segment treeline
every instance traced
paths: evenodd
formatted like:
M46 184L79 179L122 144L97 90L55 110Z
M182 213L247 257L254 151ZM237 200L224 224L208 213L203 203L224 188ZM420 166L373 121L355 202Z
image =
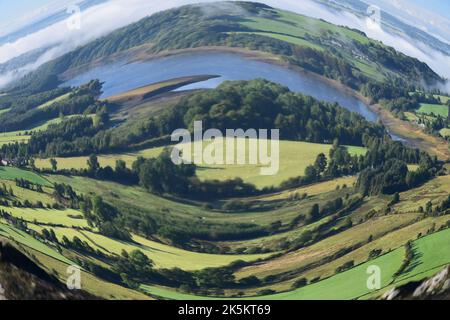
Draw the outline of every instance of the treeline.
M280 128L280 139L306 141L321 143L330 143L336 138L343 144L362 146L363 133L373 136L383 136L385 132L382 126L366 121L362 116L351 112L335 104L321 102L311 97L289 91L286 87L261 79L249 81L237 81L225 82L216 89L197 93L184 98L178 104L159 119L160 125L164 131L160 133L170 133L173 129L183 127L192 128L195 120L202 120L204 127L221 129L232 128Z
M393 194L414 188L426 182L437 175L442 168L442 164L435 158L430 157L427 153L409 149L403 146L399 143L381 143L376 139L371 142L372 144L366 157L368 166L360 173L356 185L357 190L362 194L366 195L389 194ZM409 171L407 165L412 163L419 164L419 168L414 171Z
M215 128L224 130L228 128L257 129L264 129L280 128L280 139L306 141L321 143L330 143L336 138L343 144L363 146L363 134L380 137L386 133L381 125L366 121L362 116L351 112L335 104L321 102L311 97L291 92L285 87L262 79L250 81L237 81L225 82L216 89L194 93L184 98L177 104L160 115L115 128L108 128L108 115L107 108L101 102L90 100L94 97L90 93L86 102L78 101L76 110L70 108L65 114L78 113L97 112L97 124L87 118L68 119L62 123L50 126L47 131L34 134L28 144L19 144L2 147L3 154L26 156L40 155L48 157L57 156L71 156L124 151L144 141L166 141L174 130L181 128L192 128L194 120L202 120L204 128ZM60 112L65 109L61 106L70 103L66 100L54 105L50 109Z
M11 131L22 130L43 122L62 116L94 112L94 113L104 105L96 99L101 93L101 84L97 79L82 86L75 90L65 99L56 102L44 108L36 108L42 104L69 92L69 89L57 89L23 98L16 99L14 96L6 96L6 99L14 99L15 101L11 103L11 110L0 116L0 126L6 131Z

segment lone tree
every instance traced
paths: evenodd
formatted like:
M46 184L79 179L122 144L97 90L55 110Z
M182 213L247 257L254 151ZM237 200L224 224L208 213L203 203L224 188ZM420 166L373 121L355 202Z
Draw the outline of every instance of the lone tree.
M92 154L87 161L88 168L88 172L93 176L95 176L98 172L100 168L100 165L97 156L94 154Z
M52 158L51 157L50 162L51 166L53 171L57 171L57 164L58 164L56 159Z

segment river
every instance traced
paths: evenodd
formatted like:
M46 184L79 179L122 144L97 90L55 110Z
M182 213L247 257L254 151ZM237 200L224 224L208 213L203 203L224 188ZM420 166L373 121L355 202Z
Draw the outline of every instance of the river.
M214 88L224 81L229 80L250 80L258 78L263 78L287 86L290 90L312 96L317 99L339 104L349 110L360 114L370 121L377 121L377 113L372 112L364 103L350 94L344 92L332 86L328 82L286 68L275 64L248 58L240 54L230 53L204 52L206 53L188 53L176 55L145 61L131 62L121 61L93 68L86 72L80 74L62 84L62 86L77 86L96 78L104 83L102 99L142 86L174 78L197 75L219 75L220 77L182 87L178 90L205 88Z

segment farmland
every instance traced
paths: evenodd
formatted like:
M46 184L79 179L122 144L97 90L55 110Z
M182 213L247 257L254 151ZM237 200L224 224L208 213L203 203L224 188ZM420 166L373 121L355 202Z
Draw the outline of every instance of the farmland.
M0 133L0 145L18 142L19 143L23 142L26 143L30 139L33 132L45 131L49 125L56 124L60 123L64 118L56 118L37 125L24 130L5 132Z
M272 186L277 186L282 182L292 177L302 176L307 166L313 164L318 154L321 153L328 155L332 145L308 143L306 142L284 141L280 141L280 166L278 174L274 176L263 176L260 174L261 164L257 165L205 165L202 163L195 163L200 167L198 174L201 179L216 180L225 180L240 177L246 182L254 184L260 188ZM130 153L103 155L99 155L98 159L101 165L115 167L116 160L124 160L129 168L138 157L152 158L156 157L165 149L161 147L159 148L152 148ZM87 161L88 157L74 157L72 158L56 158L59 169L81 169L87 167ZM49 159L36 159L36 166L40 168L49 168L50 164ZM349 147L349 152L353 155L363 155L365 152L364 148L356 147ZM191 145L191 150L195 150L197 142ZM203 148L208 146L211 142L203 142ZM246 158L248 159L248 141Z
M447 118L449 114L449 107L444 105L436 104L424 104L422 103L420 108L416 111L419 113L429 115L435 115L435 116L439 115L444 118Z
M204 15L217 7L184 6L155 14L87 44L44 65L0 96L0 124L9 131L0 136L0 249L12 245L62 286L68 278L68 266L80 267L82 290L101 299L229 299L344 300L377 298L391 288L427 277L450 263L450 168L447 136L448 124L448 98L437 90L418 92L420 85L441 80L438 74L425 64L367 37L363 32L255 3L236 2L221 6L221 15ZM275 140L249 138L226 138L222 146L220 134L233 128L253 137L253 129L280 129L279 154ZM174 163L170 135L184 127L181 157L185 160L195 159L192 165ZM369 272L373 267L381 272L381 288L368 288ZM214 137L198 138L198 122L215 129ZM275 175L264 175L261 169L273 166ZM197 141L187 142L192 130ZM62 83L79 83L66 89ZM201 64L204 71L192 70Z
M449 241L450 232L446 230L418 240L413 243L418 253L435 252L431 250L431 246L441 247L446 252L438 252L439 256L427 255L419 255L420 263L406 274L397 277L394 275L399 268L403 260L404 252L403 248L399 248L383 255L371 261L361 264L356 267L300 289L292 291L266 296L258 296L257 299L291 300L340 300L363 299L367 296L372 296L375 292L367 288L367 271L370 266L376 266L380 268L381 272L381 287L385 288L397 283L404 283L407 278L412 279L419 280L431 275L450 262L450 256L445 243ZM142 288L153 295L171 299L195 299L195 296L180 293L157 287L144 286Z
M199 270L204 268L219 267L225 266L237 260L252 261L268 257L270 255L214 255L197 253L179 249L134 235L133 242L127 243L123 241L118 241L90 231L57 227L52 229L60 240L64 235L70 239L76 237L90 244L94 249L98 249L105 254L112 255L120 255L123 250L130 252L137 249L140 250L152 260L157 268L173 268L177 267L186 270ZM32 226L30 227L36 230L42 229L40 227Z
M0 167L0 179L5 180L7 180L24 179L36 184L39 184L43 186L49 186L50 182L48 180L41 176L31 171L27 170L25 170L13 167Z

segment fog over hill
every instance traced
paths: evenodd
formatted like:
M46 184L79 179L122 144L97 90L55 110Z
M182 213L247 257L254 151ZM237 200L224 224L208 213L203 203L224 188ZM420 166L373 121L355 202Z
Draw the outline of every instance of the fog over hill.
M35 69L40 65L110 32L159 11L191 3L219 2L214 0L169 0L162 2L139 0L93 0L80 2L80 28L68 28L68 25L73 25L73 19L79 19L75 16L68 16L67 12L59 8L43 19L32 18L34 22L0 39L0 68L0 87L1 87ZM358 0L341 0L337 1L315 0L258 0L269 5L326 20L332 23L358 29L364 32L370 37L378 40L426 63L435 71L445 78L450 78L450 57L446 49L445 43L425 32L421 31L386 14L382 14L382 26L371 23L367 23L367 19L364 15L364 7L365 3ZM231 4L217 3L214 9L229 8ZM434 49L441 42L443 50L439 51ZM2 30L0 25L0 35ZM9 65L13 61L13 66Z

